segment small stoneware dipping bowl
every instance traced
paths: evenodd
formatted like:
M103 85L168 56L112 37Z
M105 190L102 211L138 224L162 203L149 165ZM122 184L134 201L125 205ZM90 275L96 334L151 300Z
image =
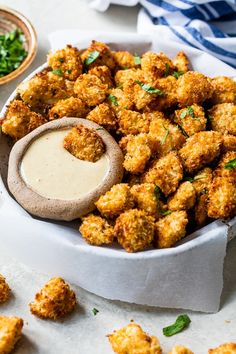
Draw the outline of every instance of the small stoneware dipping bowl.
M0 5L0 34L4 34L13 31L18 28L23 34L25 38L24 45L25 49L28 53L26 57L18 68L7 75L0 78L0 85L4 84L14 79L23 73L27 69L34 59L37 52L37 38L36 33L34 28L28 19L24 16L18 12L9 8Z

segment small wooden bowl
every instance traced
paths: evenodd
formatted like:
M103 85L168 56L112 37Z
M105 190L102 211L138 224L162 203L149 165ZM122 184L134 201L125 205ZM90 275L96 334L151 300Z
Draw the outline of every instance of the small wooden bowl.
M14 79L23 73L29 66L32 62L35 57L37 50L37 38L35 30L29 20L17 11L1 6L0 9L0 34L2 34L13 31L17 28L21 30L25 37L24 46L28 53L27 56L18 68L9 74L5 76L0 78L0 85L4 84Z

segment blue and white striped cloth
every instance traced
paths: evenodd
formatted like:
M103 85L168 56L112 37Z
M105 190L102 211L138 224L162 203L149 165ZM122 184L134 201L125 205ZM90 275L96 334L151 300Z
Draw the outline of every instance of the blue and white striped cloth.
M228 64L236 68L236 0L219 1L209 0L139 0L90 0L90 6L100 11L106 11L110 4L133 6L139 4L143 5L138 17L138 33L151 33L157 36L164 36L165 40L177 41L205 51L217 57Z

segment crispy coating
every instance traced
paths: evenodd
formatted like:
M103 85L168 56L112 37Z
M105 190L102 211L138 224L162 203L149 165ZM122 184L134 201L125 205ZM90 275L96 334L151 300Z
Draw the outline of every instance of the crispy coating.
M188 136L194 135L197 132L206 130L206 125L207 121L205 116L204 109L200 106L194 104L191 106L178 110L175 111L174 117L174 121L180 126L181 126Z
M15 346L15 345L21 337L22 335L23 321L21 318L15 317L10 317L0 316L0 353L3 354L7 354L11 353Z
M55 53L51 52L49 53L47 58L48 64L53 70L60 70L62 73L63 77L67 79L72 81L76 80L78 76L82 74L82 62L80 57L79 50L75 47L70 46L72 45L67 45L65 48L58 50Z
M87 106L80 98L71 97L66 99L60 100L49 110L49 119L52 120L64 117L72 117L85 118L89 111L89 109Z
M173 150L179 150L184 143L185 143L186 139L179 128L175 125L172 124L169 120L164 117L163 113L160 112L151 120L149 130L149 136L152 141L158 143L159 145L158 153L161 158Z
M209 111L212 130L218 131L223 133L224 134L229 134L236 135L236 106L232 103L224 103L213 106Z
M0 304L5 302L9 299L10 295L10 290L11 292L9 285L7 283L5 278L0 274Z
M217 167L214 172L214 176L223 177L231 177L236 180L236 168L231 169L225 168L225 165L229 162L235 159L236 159L236 151L229 151L222 155Z
M143 178L143 182L148 183L153 183L157 185L166 196L176 191L178 187L180 181L183 177L183 170L182 165L178 156L176 152L170 152L165 156L155 161L153 165L148 169Z
M150 336L142 330L141 326L135 323L132 323L124 327L119 330L115 331L111 334L108 335L109 341L111 345L114 352L118 354L161 354L162 350L158 339L154 336Z
M178 102L180 107L184 107L189 106L195 103L201 105L203 102L211 97L213 90L211 83L209 78L198 72L194 71L189 71L178 78L177 83L177 94Z
M48 121L40 114L31 111L29 107L23 102L19 100L13 100L8 107L8 109L5 117L1 123L2 127L2 132L7 135L8 135L15 140L17 140L23 137L27 134L41 125Z
M105 100L108 88L106 84L102 83L102 81L96 75L86 74L81 74L75 82L74 87L74 91L79 98L83 101L89 106L95 106L101 103Z
M156 94L150 93L144 90L139 83L135 80L131 79L127 79L123 84L123 90L125 94L129 97L135 106L136 109L139 110L146 109L146 107L152 103L156 98Z
M94 62L89 65L89 68L92 68L96 66L106 66L111 69L111 70L115 68L116 64L116 62L113 54L110 50L108 46L104 43L93 40L91 43L90 47L84 51L81 55L82 61L85 63L86 58L88 58L89 54L95 51L99 53L98 57Z
M168 208L173 211L182 210L186 210L190 209L194 206L196 199L196 192L192 184L188 181L186 181L181 184L173 196L169 197L168 202Z
M79 229L83 237L89 244L97 246L100 246L104 244L109 244L113 242L114 236L114 232L113 228L107 221L107 220L99 216L97 216L93 214L90 214L83 218L82 219L82 223Z
M155 237L154 241L157 248L168 248L173 246L186 235L186 226L188 222L188 219L186 211L174 211L172 213L157 221L155 225Z
M144 250L150 246L153 240L154 236L154 218L146 213L145 211L136 209L131 209L133 210L128 210L121 214L116 220L114 231L115 235L117 238L118 242L127 252L131 253L140 251Z
M113 186L110 190L100 197L96 203L95 204L100 213L106 217L111 218L118 215L126 210L130 209L133 207L134 203L133 198L130 192L130 188L128 184L124 183L120 183Z
M132 69L122 70L118 70L115 75L114 77L116 85L120 87L122 87L124 83L128 80L137 81L135 80L143 81L145 77L145 75L143 71L139 69L138 69L130 68Z
M178 345L174 346L169 354L194 354L191 350L186 347L185 347L181 345Z
M212 162L215 158L219 156L221 148L222 142L222 136L220 133L213 131L203 131L195 134L188 138L186 142L183 147L179 151L179 155L182 161L183 165L185 169L188 173L193 173L198 170L202 168L206 165Z
M208 352L208 354L236 354L236 343L225 343L214 349L209 349Z
M211 98L211 103L212 105L216 105L222 103L232 103L236 104L236 81L228 77L222 76L218 76L220 77L216 77L211 80L211 83L213 87L213 94Z
M113 55L115 59L118 66L123 69L131 68L135 68L139 66L140 65L135 64L135 59L133 55L130 52L126 51L116 51L118 52L113 52Z
M225 219L232 217L236 215L236 189L235 178L231 177L214 177L214 178L209 190L208 216L212 218L216 219L220 218Z
M189 71L189 60L186 54L182 51L179 51L173 60L173 63L178 72L187 73L185 72Z
M119 127L118 131L123 134L126 135L131 134L135 135L141 133L148 133L149 129L150 122L150 118L149 115L142 114L138 112L129 110L122 110L117 114Z
M117 115L120 111L125 110L132 110L134 106L134 105L130 98L119 88L114 88L116 89L112 89L109 91L108 102L111 106L112 108L115 112ZM109 99L113 96L113 100Z
M141 67L142 69L150 78L155 79L163 77L163 76L171 73L174 69L174 65L170 59L163 53L162 52L158 53L151 52L147 52L142 56L141 63Z
M207 207L208 209L208 193L206 192L198 197L197 201L194 208L194 217L195 221L198 226L203 226L206 222L208 218Z
M112 88L114 86L113 83L113 82L110 69L106 66L96 66L92 68L88 71L89 74L97 76L102 82L102 83L107 85L109 87L107 88Z
M86 118L96 123L105 127L108 131L115 130L117 123L116 117L114 112L110 105L106 103L101 103L101 104L97 106L91 111L89 113Z
M197 196L199 196L203 193L209 192L208 191L212 181L212 169L208 167L206 167L198 172L194 177L192 184L197 194Z
M177 84L176 79L172 76L167 76L169 77L159 79L154 82L153 85L156 88L162 91L164 95L157 96L155 101L151 103L150 107L155 109L156 110L165 110L177 104L177 93L176 95Z
M105 146L101 137L92 129L88 129L82 125L78 125L72 128L69 133L65 136L63 145L65 149L69 151L72 155L79 159L94 162L98 161L101 157L105 151Z
M223 137L223 144L222 146L223 152L232 151L236 151L236 136L228 134L224 134Z
M57 320L67 315L73 311L76 305L76 296L74 292L66 282L61 278L56 278L56 277L49 280L40 291L39 293L36 293L34 302L29 304L31 313L41 318Z

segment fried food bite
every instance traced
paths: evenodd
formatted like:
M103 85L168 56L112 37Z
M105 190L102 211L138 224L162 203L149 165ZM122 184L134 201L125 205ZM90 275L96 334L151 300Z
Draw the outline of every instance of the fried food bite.
M223 137L223 141L222 146L223 152L232 151L236 151L236 136L228 134L224 134Z
M208 192L210 185L212 181L212 169L208 167L206 167L200 171L193 177L192 184L198 196L202 195L204 193Z
M108 88L112 88L114 86L113 83L111 72L109 68L107 66L103 65L104 66L96 66L92 68L88 71L89 74L97 76L101 81L103 84L107 85Z
M82 219L82 223L79 229L79 230L84 238L88 243L92 245L99 246L105 244L110 244L113 242L114 236L114 232L113 228L107 221L107 220L99 216L92 214L90 214L83 218Z
M208 205L208 190L203 190L203 192L202 194L198 196L197 201L194 207L194 217L195 221L198 226L203 226L206 222L208 218L208 211L207 213Z
M196 199L196 192L194 188L193 184L188 181L186 181L181 184L173 196L169 197L168 202L168 209L172 210L173 211L182 210L186 210L190 209L194 206Z
M200 106L194 104L191 106L189 106L180 110L176 110L175 113L174 118L174 122L177 123L188 136L194 135L195 133L206 130L206 126L207 120L205 116L204 109Z
M0 304L5 302L9 299L11 290L10 289L9 285L7 283L5 278L0 274Z
M106 103L101 103L101 104L97 106L91 111L89 113L86 118L98 124L103 126L109 131L114 131L116 128L117 124L117 120L114 112L110 105Z
M186 347L185 347L181 345L178 345L174 346L169 354L194 354L191 350Z
M152 52L147 52L142 56L141 61L141 68L151 80L154 80L162 77L165 75L171 74L171 73L174 69L174 65L170 59L162 52L158 53Z
M104 43L93 40L88 48L81 54L81 58L85 66L86 66L91 69L92 68L96 66L106 66L111 70L115 68L116 64L115 58L114 58L113 54L108 46ZM91 58L95 60L87 60Z
M186 54L182 51L180 51L175 57L172 62L173 62L174 65L178 72L183 73L187 73L185 72L189 71L189 67L190 63L188 58Z
M225 343L216 348L208 350L208 354L236 354L236 343Z
M119 330L115 331L107 336L114 352L118 354L161 354L162 350L158 339L154 336L150 336L144 332L141 326L135 323L132 323L124 327Z
M10 317L0 316L0 353L2 354L6 354L11 353L15 346L17 342L18 342L22 335L23 321L21 318L15 317Z
M85 118L89 111L88 107L81 99L73 97L71 97L66 99L60 100L49 110L49 119L51 120L58 119L64 117L72 117Z
M105 146L100 136L93 129L89 129L82 125L78 125L72 128L69 133L65 136L63 145L65 149L69 151L72 155L79 159L94 162L98 161L101 158L105 151Z
M118 66L123 69L131 68L135 68L139 67L140 64L136 64L136 58L137 56L132 55L130 52L126 51L117 51L112 53L115 59Z
M41 318L46 319L58 320L58 319L62 318L70 313L75 309L76 303L76 296L74 292L66 282L61 278L56 278L56 277L49 280L40 291L40 292L36 294L34 302L29 304L31 313Z
M211 80L211 83L213 87L213 94L210 101L213 105L217 105L223 103L232 103L236 104L236 81L228 77L222 76L218 76L220 77L216 77Z
M232 103L223 103L214 106L209 110L210 118L210 119L212 130L218 131L224 134L229 134L236 135L236 106Z
M135 135L141 133L148 133L150 122L149 116L140 113L135 111L127 110L122 110L117 114L119 127L118 130L119 132L125 135L131 134Z
M119 112L123 110L132 110L134 106L133 102L131 101L130 97L125 94L122 89L118 88L114 88L114 89L109 90L109 94L107 98L107 101L117 115L118 115Z

